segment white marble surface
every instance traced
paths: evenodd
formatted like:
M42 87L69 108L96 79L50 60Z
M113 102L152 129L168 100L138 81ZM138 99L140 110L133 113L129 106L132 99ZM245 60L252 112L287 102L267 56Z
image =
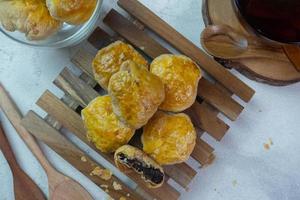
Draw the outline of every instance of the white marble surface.
M251 200L255 199L266 200L295 200L300 199L300 120L299 116L300 110L300 83L285 87L274 87L254 82L233 71L239 77L258 92L250 103L245 106L245 110L236 122L225 121L232 127L220 144L205 134L204 139L215 147L216 161L210 166L200 170L192 160L188 161L197 169L198 174L192 183L188 192L181 190L182 194L181 199L191 200L206 199ZM46 88L61 96L63 94L51 84L64 66L73 66L69 61L70 56L78 48L55 50L41 50L19 45L0 34L0 80L10 92L23 113L31 109L43 113L34 103ZM201 0L162 0L158 1L142 0L142 2L197 45L199 45L199 35L204 26L201 17ZM1 111L0 118L20 165L40 187L47 195L47 179L43 170L16 133ZM42 147L51 162L59 171L75 179L88 189L95 199L106 199L105 195L100 189L62 159L55 153L44 145ZM7 163L0 152L0 200L10 200L14 199L13 193L12 176ZM98 161L102 161L94 152L79 142L81 148ZM105 0L103 13L107 12L111 6L115 6L115 0ZM274 143L268 151L264 147L264 143L268 143L270 138Z

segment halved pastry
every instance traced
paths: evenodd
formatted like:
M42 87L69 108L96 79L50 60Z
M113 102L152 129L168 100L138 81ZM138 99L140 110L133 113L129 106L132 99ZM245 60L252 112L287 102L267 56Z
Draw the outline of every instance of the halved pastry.
M58 20L69 23L69 24L78 25L83 23L89 20L93 13L97 3L97 0L46 0L48 8L52 17Z
M109 81L112 75L119 71L121 66L124 61L130 60L138 64L143 66L147 66L148 64L144 57L142 56L130 45L120 41L117 41L104 48L99 51L94 59L92 64L94 75L94 76L97 81L102 87L102 88L107 89Z
M47 8L46 4L44 0L13 0L5 1L1 0L0 3L0 20L4 28L9 31L19 31L25 34L28 40L42 40L55 33L60 29L61 23L51 17Z
M112 99L113 111L119 118L123 122L127 124L131 127L135 129L141 128L154 114L157 111L158 107L163 101L165 96L164 85L159 77L149 72L146 68L141 66L131 61L127 61L122 64L120 71L113 75L110 80L109 84L108 91Z
M151 63L150 70L152 73L160 77L165 85L166 96L164 102L160 105L160 109L166 111L176 112L180 112L190 107L195 101L197 94L198 83L201 77L201 73L200 69L196 63L189 58L185 56L181 55L172 55L166 54L158 57Z
M164 165L169 165L183 162L187 160L192 152L195 146L196 140L196 132L194 127L189 117L185 114L169 114L159 111L154 115L144 127L142 137L143 149L145 153L146 153L156 160L159 164Z
M87 136L89 140L94 143L97 148L103 152L113 152L122 145L127 144L134 134L135 130L130 128L122 123L113 112L112 109L111 98L108 96L102 96L95 99L84 109L83 109L81 114L85 127L87 130Z
M146 154L142 151L137 148L134 147L129 145L125 145L116 150L114 157L115 163L118 168L125 173L129 173L133 171L141 175L141 178L146 182L148 187L153 188L157 188L161 186L163 184L165 175L163 170L161 166Z

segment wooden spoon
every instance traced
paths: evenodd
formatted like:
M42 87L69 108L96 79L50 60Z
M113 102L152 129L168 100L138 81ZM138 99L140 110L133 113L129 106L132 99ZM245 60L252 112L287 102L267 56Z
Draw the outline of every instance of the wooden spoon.
M8 141L0 122L0 148L6 159L9 165L12 172L13 178L14 187L15 199L18 200L44 200L46 199L43 194L39 188L25 172L21 169L16 160Z
M273 60L277 60L283 62L290 62L288 58L284 53L282 48L277 46L272 46L267 44L263 44L260 40L256 39L255 37L245 36L237 32L229 26L225 25L213 25L206 28L201 35L201 43L203 48L210 54L215 57L226 59L236 60L240 59L259 58L264 58Z
M91 200L93 199L90 195L80 184L68 177L60 173L53 168L44 155L32 135L20 124L22 115L13 102L10 98L8 94L0 82L0 106L3 111L6 115L21 137L36 157L42 166L45 170L48 177L49 191L49 198L52 200ZM30 195L30 193L27 194Z

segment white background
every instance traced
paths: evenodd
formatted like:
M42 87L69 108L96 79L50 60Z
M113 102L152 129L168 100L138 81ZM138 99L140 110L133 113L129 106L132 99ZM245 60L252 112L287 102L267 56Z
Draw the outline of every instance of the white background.
M265 200L282 200L286 199L293 200L300 199L300 116L300 84L296 84L286 87L274 87L251 81L234 71L232 72L256 90L256 94L252 101L246 105L244 111L237 121L233 122L225 120L232 127L220 143L215 141L205 134L204 139L215 148L216 161L211 166L201 169L192 161L190 161L197 170L198 174L192 183L188 192L181 190L182 194L181 198L189 200L207 199L250 200L256 199ZM52 82L65 65L72 68L69 58L78 48L55 50L43 50L26 47L9 40L4 35L0 34L0 79L24 114L31 109L44 114L35 104L39 96L47 89L61 96L63 94L53 86ZM148 0L141 0L144 4L169 23L185 36L199 46L199 34L204 27L201 14L201 0L162 0L158 1ZM0 111L0 118L20 165L41 188L46 195L48 193L46 176L43 170L16 133L2 113ZM42 145L44 151L51 162L59 171L75 179L88 189L95 199L106 199L105 195L99 188L44 145ZM0 200L9 200L14 199L13 194L12 176L8 164L0 152ZM104 16L111 6L115 6L115 0L105 0L102 11ZM95 153L84 145L80 144L81 148L98 161L102 160ZM268 151L264 147L264 143L268 143L270 138L274 143Z

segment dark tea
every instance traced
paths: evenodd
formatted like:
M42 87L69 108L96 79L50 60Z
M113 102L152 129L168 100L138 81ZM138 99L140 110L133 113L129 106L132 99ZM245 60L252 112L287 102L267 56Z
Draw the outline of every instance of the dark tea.
M256 31L263 36L273 40L285 43L300 43L300 0L235 0L238 9L241 15L250 26Z

